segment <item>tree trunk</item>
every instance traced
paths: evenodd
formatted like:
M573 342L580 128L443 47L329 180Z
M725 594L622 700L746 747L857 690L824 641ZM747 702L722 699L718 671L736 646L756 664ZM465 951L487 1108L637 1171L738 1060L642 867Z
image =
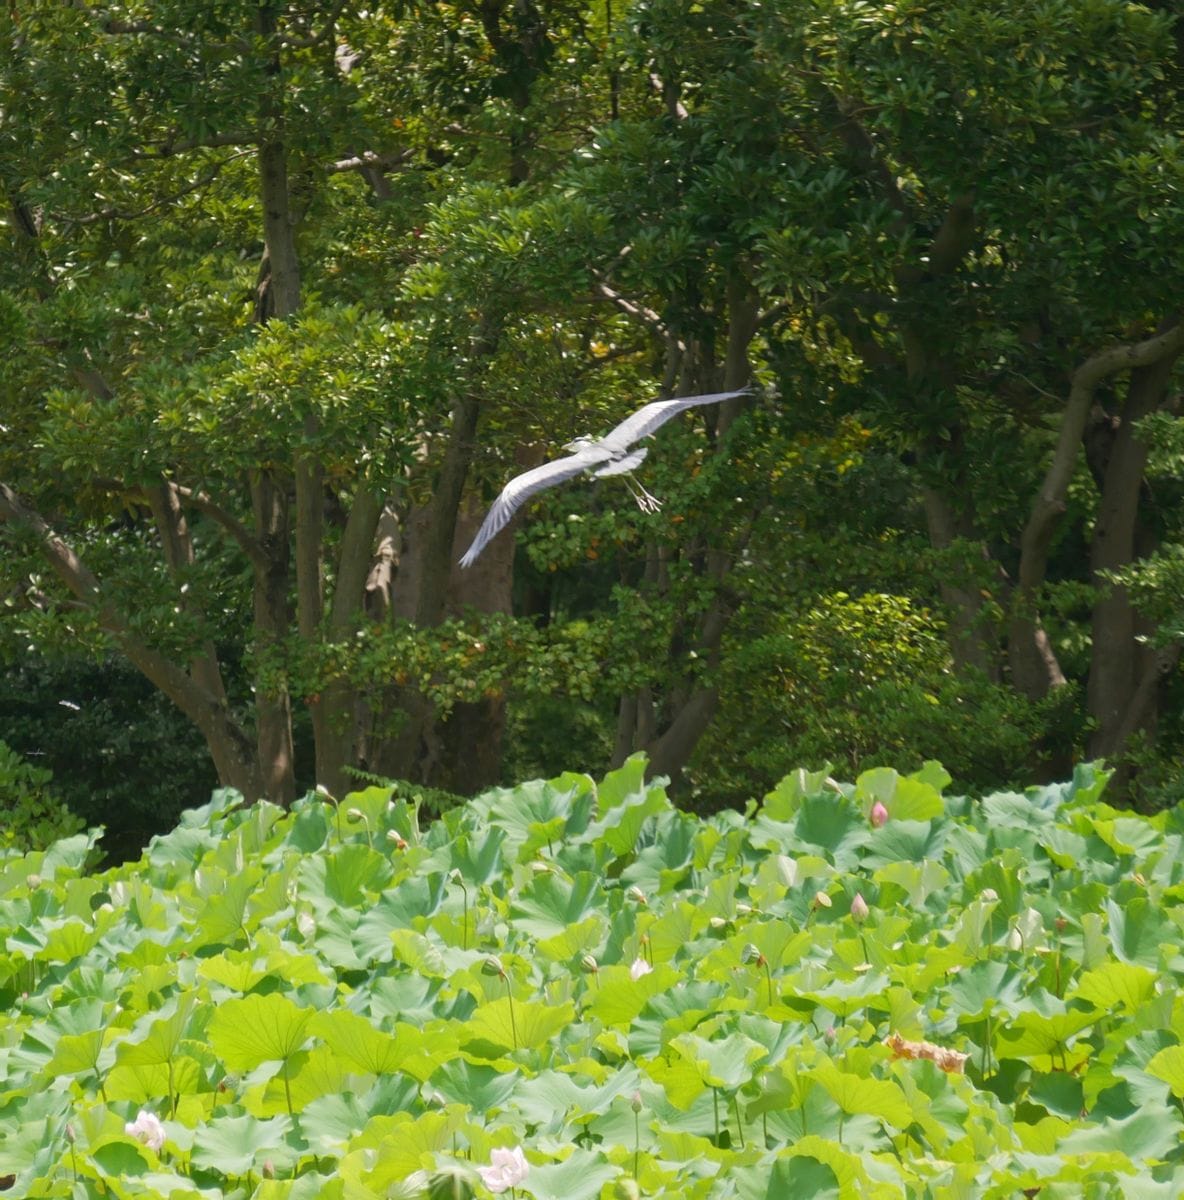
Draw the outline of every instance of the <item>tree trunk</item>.
M300 306L300 273L290 201L284 125L281 60L277 49L270 60L259 106L260 127L267 134L257 153L267 276L258 312L259 320L288 320ZM291 517L285 483L268 471L258 472L251 480L256 539L265 552L266 564L256 564L254 576L254 616L256 641L264 654L281 652L290 631ZM323 489L319 464L303 455L294 463L298 632L309 639L316 637L322 611L321 558ZM296 789L290 694L283 673L256 683L257 747L268 797L286 805L295 798ZM259 5L256 30L264 40L276 36L277 6L266 2ZM316 437L316 419L309 415L304 422L305 438ZM323 713L314 705L314 737L322 731Z
M1021 540L1021 552L1009 626L1009 660L1016 687L1034 698L1044 695L1051 681L1039 630L1037 592L1045 581L1049 552L1055 529L1066 507L1066 499L1097 388L1104 379L1124 371L1153 366L1166 358L1172 361L1184 347L1184 327L1176 325L1140 343L1122 344L1096 353L1074 371L1053 455L1031 509Z
M147 489L147 496L170 572L180 585L182 570L194 566L195 558L192 541L176 484L163 480L157 487ZM203 688L221 704L226 705L227 699L216 648L212 641L207 640L190 661L189 673ZM179 587L180 605L188 608L188 602L183 589Z
M289 602L290 528L287 489L267 472L259 472L252 477L251 486L256 537L263 551L262 561L254 566L253 608L255 639L260 656L282 655L292 622ZM281 670L274 679L265 672L256 680L257 747L266 796L277 803L288 804L295 798L294 754L289 691Z
M1000 677L996 639L991 636L986 613L986 599L973 583L969 586L943 579L941 590L942 601L950 615L950 625L947 639L956 672L960 674L973 670L994 681ZM940 551L947 549L959 538L976 541L975 530L966 528L965 518L959 519L946 499L935 488L924 488L924 504L931 546ZM982 552L984 559L989 558L984 548Z
M328 624L329 636L336 641L349 636L365 619L364 607L367 581L371 570L374 543L382 509L380 498L367 487L360 486L350 508L338 557L336 578ZM362 742L364 713L355 690L347 680L332 679L325 684L318 695L310 699L315 728L320 727L316 762L317 782L338 798L344 795L354 786L346 768L358 764Z
M1132 371L1121 419L1106 465L1099 508L1091 548L1091 570L1100 594L1092 613L1092 651L1087 693L1089 712L1095 723L1089 749L1092 757L1112 757L1121 753L1124 743L1133 733L1155 721L1155 691L1145 680L1158 677L1158 652L1138 640L1139 622L1126 588L1108 582L1105 573L1130 565L1137 557L1138 513L1148 449L1133 426L1163 403L1178 350L1148 366ZM1137 695L1141 712L1135 722L1128 717Z
M66 543L59 538L41 515L27 506L11 488L0 482L0 519L25 527L33 534L47 562L81 604L94 613L100 626L132 664L178 708L202 732L222 784L239 790L249 801L265 795L265 786L250 738L233 717L223 695L213 693L137 635L126 617L105 601L100 582Z

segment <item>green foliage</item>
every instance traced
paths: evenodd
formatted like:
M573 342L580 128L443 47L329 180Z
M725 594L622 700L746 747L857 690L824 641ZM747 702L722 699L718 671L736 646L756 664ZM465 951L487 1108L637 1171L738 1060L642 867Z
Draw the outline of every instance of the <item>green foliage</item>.
M612 716L600 708L581 700L552 693L536 696L528 695L509 705L502 775L507 783L515 779L555 775L570 756L572 746L581 746L591 762L608 762L612 751Z
M517 1194L551 1200L677 1195L712 1200L791 1195L883 1200L916 1195L1080 1194L1085 1184L1119 1198L1176 1192L1184 1182L1179 953L1184 824L1180 809L1150 818L1121 814L1099 800L1108 776L1081 766L1070 783L972 800L946 794L950 777L934 762L908 777L882 767L847 783L796 771L747 813L698 818L676 811L637 757L599 784L574 773L482 795L421 829L412 803L376 787L332 803L310 794L287 813L221 792L133 863L88 876L86 837L0 864L0 1005L7 1013L0 1105L0 1171L23 1196L99 1195L116 1181L122 1197L390 1198L491 1195L483 1176L495 1149L520 1148L528 1164ZM882 826L868 820L873 803L889 812Z
M696 807L724 804L740 780L749 792L767 789L797 763L835 763L854 773L889 762L915 768L928 758L939 758L975 789L1021 782L1026 774L1043 767L1051 748L1071 744L1080 700L1072 688L1061 689L1043 703L1029 703L1010 689L970 675L955 676L940 618L905 597L873 593L854 597L838 591L824 597L798 617L785 619L771 632L741 628L722 676L721 714L698 749L689 774Z
M48 848L53 842L78 832L85 827L84 822L60 801L49 786L53 777L53 771L35 767L23 759L4 742L0 740L0 850L13 849L23 851Z
M416 812L422 812L434 818L464 803L464 798L442 789L416 784L403 780L394 780L353 767L347 770L352 780L379 788L390 788L392 798L408 802Z
M342 710L376 712L371 749L423 698L440 721L466 700L511 704L510 774L559 769L562 739L607 751L614 707L642 695L650 709L636 727L661 735L705 688L720 687L719 724L691 771L701 797L738 803L799 761L912 764L939 752L964 781L998 782L1043 769L1050 744L1070 759L1084 738L1093 581L1084 577L1099 485L1083 468L1069 494L1040 615L1074 687L1037 706L965 673L954 683L939 600L955 595L982 632L994 677L1006 677L1006 590L1075 368L1101 347L1140 338L1176 309L1184 252L1178 17L1169 6L1097 0L810 5L487 3L475 7L115 0L100 6L25 0L0 16L6 255L0 258L0 477L38 508L101 579L104 613L84 586L69 592L20 530L0 529L0 593L15 644L98 657L119 648L104 629L118 615L145 656L162 653L182 672L214 647L240 745L282 743L289 730L253 729L252 696L280 700L345 695ZM352 519L383 503L410 535L403 573L366 613L415 612L417 518L454 515L432 501L447 446L473 446L465 504L487 500L513 471L587 428L607 427L658 388L751 369L763 395L726 433L704 412L668 428L644 467L666 510L640 515L612 482L542 496L523 521L529 571L557 582L530 620L464 617L429 631L366 620L359 572L340 557ZM259 190L261 146L283 151L302 290L295 316L260 327L255 310L267 221ZM1172 643L1184 627L1173 481L1163 508L1138 524L1164 543L1159 555L1116 575ZM79 812L144 812L162 802L126 763L138 747L125 728L114 782L50 746L56 777ZM153 708L143 775L193 799L192 754ZM1149 424L1159 481L1179 472L1177 417ZM453 414L480 403L478 434L452 442ZM175 485L185 529L160 514L162 480ZM1119 425L1121 379L1094 398ZM306 469L318 494L296 516L291 502ZM324 592L327 617L289 614ZM1052 611L1063 583L1085 598Z
M48 658L26 653L0 671L0 725L12 747L28 758L33 756L54 773L53 795L86 825L103 826L105 852L117 860L138 855L151 836L172 828L182 810L200 802L217 782L198 733L179 721L175 709L122 659L105 657L93 662L67 657Z

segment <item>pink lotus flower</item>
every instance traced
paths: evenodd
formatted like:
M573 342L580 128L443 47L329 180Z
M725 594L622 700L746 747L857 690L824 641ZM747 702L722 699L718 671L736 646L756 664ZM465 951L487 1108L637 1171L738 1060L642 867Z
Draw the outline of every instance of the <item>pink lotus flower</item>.
M881 801L877 800L873 805L870 811L869 817L872 825L877 828L881 827L889 820L889 813L886 807Z
M490 1156L491 1162L490 1166L477 1168L485 1185L492 1193L499 1194L515 1187L524 1180L529 1172L529 1166L521 1147L507 1148L499 1147L492 1150Z
M166 1138L166 1134L163 1125L155 1115L147 1110L140 1110L134 1122L126 1122L125 1127L125 1133L135 1138L143 1144L158 1152L163 1148Z
M633 981L637 981L642 977L652 972L653 968L647 961L641 958L635 959L630 968L630 976Z

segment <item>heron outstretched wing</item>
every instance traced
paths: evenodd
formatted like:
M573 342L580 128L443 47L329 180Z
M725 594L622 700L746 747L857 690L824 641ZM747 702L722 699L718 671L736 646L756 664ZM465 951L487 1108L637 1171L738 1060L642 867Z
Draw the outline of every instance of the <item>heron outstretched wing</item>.
M606 463L596 474L601 476L627 473L645 457L645 450L628 454L629 447L635 442L649 435L678 413L690 407L721 402L746 394L748 389L655 401L646 405L619 424L604 439L580 438L572 445L581 447L568 457L546 463L511 479L494 502L468 550L460 560L460 565L467 568L473 564L484 548L508 523L520 506L534 494L572 478L593 467Z
M746 394L748 389L654 401L644 406L621 422L605 437L604 442L622 449L651 434L677 414L691 407L722 402Z
M513 478L507 483L491 507L468 550L460 560L460 565L467 568L475 561L489 541L506 526L518 509L533 495L574 477L602 459L598 455L578 454L545 463Z

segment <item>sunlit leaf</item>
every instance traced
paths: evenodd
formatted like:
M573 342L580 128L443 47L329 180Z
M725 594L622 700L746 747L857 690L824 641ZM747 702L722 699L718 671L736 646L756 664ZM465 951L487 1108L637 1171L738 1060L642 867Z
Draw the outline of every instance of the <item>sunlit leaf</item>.
M299 1050L306 1040L314 1014L311 1009L300 1007L283 995L273 993L266 995L254 994L240 1000L229 1000L218 1006L210 1022L208 1033L212 1049L227 1066L236 1071L250 1070L265 1062L285 1060Z

